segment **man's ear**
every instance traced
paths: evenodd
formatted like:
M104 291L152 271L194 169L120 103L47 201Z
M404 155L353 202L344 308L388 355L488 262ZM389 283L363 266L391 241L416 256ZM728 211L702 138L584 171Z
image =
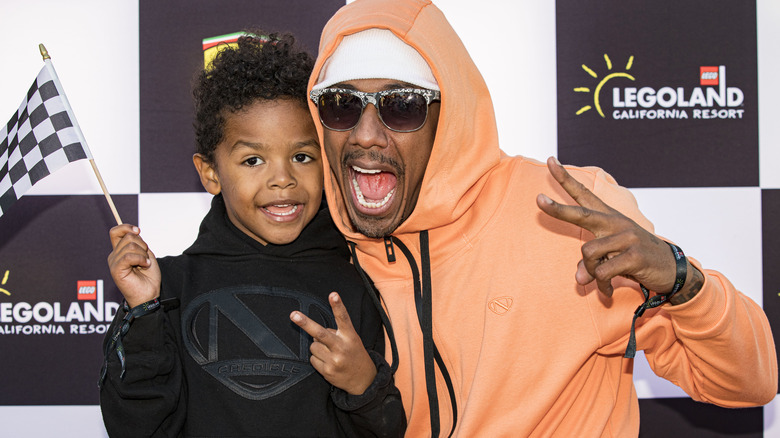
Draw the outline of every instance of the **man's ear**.
M216 170L215 165L206 159L202 154L197 153L193 155L193 163L200 177L201 182L206 191L213 195L218 195L221 191L221 187Z

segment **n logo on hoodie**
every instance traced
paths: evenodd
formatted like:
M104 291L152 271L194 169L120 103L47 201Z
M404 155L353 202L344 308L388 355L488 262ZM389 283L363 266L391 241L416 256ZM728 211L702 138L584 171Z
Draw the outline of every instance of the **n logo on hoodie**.
M292 310L299 310L328 327L335 327L335 321L328 306L319 300L304 293L285 289L252 285L223 288L200 295L182 311L182 331L183 343L188 353L207 372L238 395L253 400L263 400L280 394L315 372L309 361L309 347L311 339L305 332L290 322L288 316Z

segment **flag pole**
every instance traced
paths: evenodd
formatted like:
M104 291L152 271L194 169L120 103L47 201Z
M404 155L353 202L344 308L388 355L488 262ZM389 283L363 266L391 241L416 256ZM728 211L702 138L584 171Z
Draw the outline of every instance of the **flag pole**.
M39 50L47 67L49 68L58 90L62 90L62 97L67 110L72 120L73 125L85 150L94 173L118 225L123 224L112 199L107 189L84 137L76 120L75 115L72 110L60 82L53 65L51 61L51 57L43 44L39 44Z

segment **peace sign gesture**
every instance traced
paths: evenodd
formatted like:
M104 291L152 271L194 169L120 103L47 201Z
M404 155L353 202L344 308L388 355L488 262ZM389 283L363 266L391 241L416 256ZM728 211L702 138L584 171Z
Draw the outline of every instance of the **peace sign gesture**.
M329 300L337 325L336 329L325 328L299 311L293 311L289 317L292 321L313 337L314 341L310 347L311 356L310 361L313 367L331 384L353 395L363 394L373 381L377 373L377 369L354 328L348 313L338 293L332 292L329 296Z
M547 159L548 171L561 186L579 205L565 205L554 201L544 194L537 195L537 205L545 213L554 218L565 221L583 228L591 232L596 237L582 246L582 258L578 264L575 278L579 284L584 285L596 280L599 291L610 297L614 291L610 280L617 276L622 276L633 280L658 293L667 293L671 291L676 277L676 262L668 244L643 228L631 219L609 206L583 185L574 179L553 156ZM682 290L674 295L678 302L673 301L674 305L691 299L700 288L704 278L699 271L688 264L688 278ZM698 277L693 281L691 277Z

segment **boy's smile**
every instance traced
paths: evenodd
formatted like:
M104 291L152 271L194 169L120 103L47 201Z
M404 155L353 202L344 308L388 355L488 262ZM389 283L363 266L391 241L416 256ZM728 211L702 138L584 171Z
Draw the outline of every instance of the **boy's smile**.
M296 101L284 99L270 101L259 100L235 113L225 112L224 137L215 150L214 163L207 163L202 155L196 154L193 159L205 188L212 194L222 193L229 218L236 227L260 243L285 244L292 242L317 213L321 201L323 175L320 150L316 131L308 109Z

